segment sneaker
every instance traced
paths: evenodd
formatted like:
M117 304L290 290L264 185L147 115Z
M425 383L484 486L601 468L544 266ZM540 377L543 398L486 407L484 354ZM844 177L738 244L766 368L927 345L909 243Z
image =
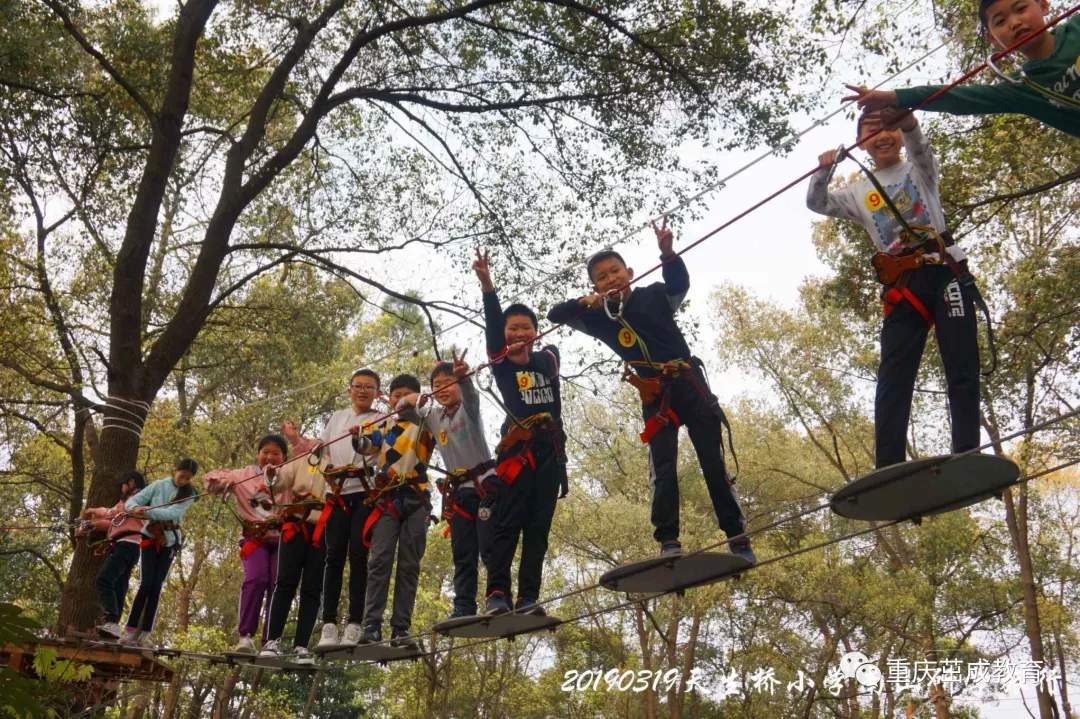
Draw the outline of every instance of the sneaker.
M100 636L110 639L119 640L123 635L123 630L117 622L106 622L97 626L96 628Z
M280 642L277 638L266 642L259 653L259 657L280 657L282 653L280 646Z
M156 643L151 640L149 631L142 631L135 643L138 647L149 649L157 649L158 647Z
M328 622L323 625L320 638L316 649L325 649L339 646L339 634L337 624Z
M363 633L363 629L360 624L354 623L348 623L345 628L344 635L340 643L344 646L354 646L361 642L361 637Z
M390 645L393 647L419 653L420 649L419 645L409 637L407 631L393 630Z
M677 540L669 540L661 543L660 552L660 556L679 556L683 554L683 549L681 543Z
M294 648L294 656L295 654L294 662L298 664L309 665L315 665L315 658L311 651L306 647L298 646Z
M252 637L248 636L240 636L239 640L233 650L234 653L256 654L256 649Z
M496 591L487 597L486 604L486 614L491 616L504 614L511 611L511 607L505 595L500 591Z
M361 634L358 639L358 644L368 644L381 643L381 627L364 627Z
M546 617L547 615L543 607L537 604L536 600L524 600L519 598L515 605L514 612L518 614L526 614L541 617Z
M743 537L729 542L729 549L731 553L746 560L751 564L756 564L757 560L756 556L751 547L749 538Z

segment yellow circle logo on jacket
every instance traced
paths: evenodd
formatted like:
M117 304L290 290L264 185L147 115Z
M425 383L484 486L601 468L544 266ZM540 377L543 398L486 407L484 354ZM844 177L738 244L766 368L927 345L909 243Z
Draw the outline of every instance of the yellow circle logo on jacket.
M534 380L531 373L526 371L517 372L517 384L520 390L524 390L531 389L534 385Z
M879 192L875 189L868 192L864 199L864 204L871 212L875 212L881 208L884 204L884 200Z
M626 328L624 328L618 332L618 340L621 346L628 348L633 347L637 340L635 333Z

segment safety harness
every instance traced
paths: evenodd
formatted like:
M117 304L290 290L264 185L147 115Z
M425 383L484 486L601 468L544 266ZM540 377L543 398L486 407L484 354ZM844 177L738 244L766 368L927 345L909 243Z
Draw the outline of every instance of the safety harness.
M457 492L466 482L472 482L476 491L481 498L486 494L480 479L496 466L496 462L492 460L487 460L469 469L459 468L452 471L447 471L442 479L437 482L436 486L443 498L442 503L442 518L446 523L443 533L444 538L449 537L451 533L451 520L455 514L470 522L475 521L476 517L471 513L465 510L457 501Z
M908 287L910 273L927 265L944 264L951 270L961 286L967 287L974 304L984 318L987 334L987 346L990 353L990 367L981 373L988 377L996 368L997 358L991 314L971 272L967 269L966 262L958 262L946 249L956 243L948 231L940 232L928 225L914 225L908 222L873 172L843 146L837 152L833 166L845 157L851 159L868 179L901 227L900 239L905 249L899 255L880 251L870 259L879 280L885 287L882 296L884 315L888 316L904 300L920 315L930 328L934 325L934 317L929 310Z
M153 547L158 554L165 545L167 531L177 531L181 527L178 523L171 521L150 521L143 530L151 536L142 539L139 545L140 549Z
M373 507L362 528L362 541L365 548L371 548L371 535L376 524L384 514L389 514L400 522L421 507L426 507L429 513L432 507L428 496L419 486L427 482L426 476L420 475L402 478L381 473L375 477L376 489L365 498L364 503ZM400 488L409 488L421 501L414 507L406 507L405 497L394 491Z
M323 476L334 490L328 495L314 530L311 541L317 546L324 532L327 522L335 507L344 511L347 515L351 515L351 510L345 502L341 493L346 480L352 478L359 480L363 488L363 494L368 495L374 490L374 468L368 466L365 458L360 465L351 464L339 466L329 465L322 470ZM309 455L309 465L314 455ZM319 460L316 456L316 465Z
M736 470L735 474L729 476L729 483L734 484L739 468L737 456L733 444L732 430L726 415L708 386L703 362L699 358L675 359L659 362L654 361L645 341L623 316L625 301L614 302L610 296L602 302L603 310L608 318L620 324L636 342L643 356L643 360L628 360L624 362L622 379L633 386L639 393L643 407L650 408L659 403L657 410L646 420L644 429L639 435L642 442L647 444L659 432L669 426L677 429L683 424L671 404L672 389L675 382L681 379L688 381L697 393L713 403L722 427L727 433L727 442ZM653 376L645 377L632 368L646 368L654 372Z
M511 487L526 466L535 473L538 465L532 446L538 441L544 441L551 444L554 450L551 458L561 462L565 461L565 438L561 421L547 412L541 412L522 419L511 418L512 422L497 444L495 452L498 459L495 469L496 478L504 487ZM482 490L490 492L493 485L490 476ZM566 488L564 480L563 491L565 497Z

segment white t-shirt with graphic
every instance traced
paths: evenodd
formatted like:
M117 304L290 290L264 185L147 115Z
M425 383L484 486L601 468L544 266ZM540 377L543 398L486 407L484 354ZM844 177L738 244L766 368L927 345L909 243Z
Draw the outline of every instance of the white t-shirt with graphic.
M891 167L873 171L876 177L908 224L931 226L939 232L947 230L938 190L939 178L938 165L930 145L917 125L913 130L902 132L907 158ZM821 168L812 176L807 195L807 206L817 213L857 222L864 227L880 251L896 254L904 249L900 237L903 227L873 184L865 176L833 191L829 190L831 168ZM958 262L966 256L958 246L954 245L947 250Z

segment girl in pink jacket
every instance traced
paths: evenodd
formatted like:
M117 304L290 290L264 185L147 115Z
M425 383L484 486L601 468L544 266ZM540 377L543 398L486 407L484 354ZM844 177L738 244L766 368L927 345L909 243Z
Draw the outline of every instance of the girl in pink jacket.
M257 446L256 464L233 470L219 469L208 472L203 477L207 491L213 494L233 493L236 498L236 512L243 528L239 544L244 576L238 611L238 627L239 641L234 651L245 653L255 653L254 637L258 629L260 616L263 620L262 641L267 639L268 624L266 615L269 611L271 595L276 582L279 522L274 511L276 505L264 473L265 467L281 465L288 456L287 441L277 433L263 436Z
M118 622L122 614L132 572L140 557L140 545L146 520L126 516L124 502L146 486L145 478L140 472L133 470L122 475L120 481L120 500L111 508L104 507L86 508L80 516L89 523L80 528L79 535L84 535L92 529L107 532L109 544L108 555L96 578L96 588L103 611L103 622L96 628L102 636L111 639L119 639L123 631ZM124 520L114 524L114 517L125 512Z

